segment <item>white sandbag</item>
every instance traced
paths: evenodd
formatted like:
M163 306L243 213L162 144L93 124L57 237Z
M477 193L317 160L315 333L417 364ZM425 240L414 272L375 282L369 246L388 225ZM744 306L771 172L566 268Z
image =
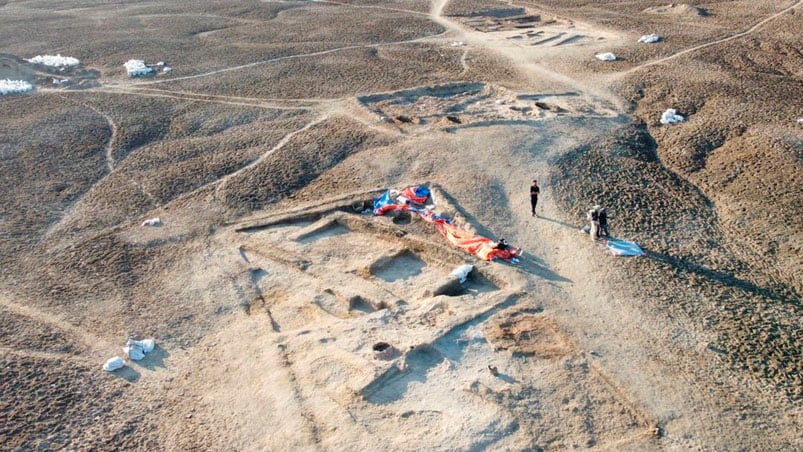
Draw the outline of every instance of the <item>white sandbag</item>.
M596 54L595 57L600 60L605 61L614 61L618 58L612 53L609 52L605 53Z
M143 60L136 60L132 59L124 63L124 68L125 67L129 76L132 77L147 75L153 72L153 69L145 64Z
M14 80L7 79L3 80L0 80L0 95L13 94L28 92L33 90L33 85L28 82L20 80Z
M665 125L672 124L685 121L685 117L678 115L676 109L668 109L661 115L660 123Z
M142 224L142 226L161 226L162 224L161 219L157 217L151 219L145 220Z
M106 371L111 372L121 368L125 365L125 361L119 356L116 356L106 361L102 368Z
M145 339L141 341L131 341L133 342L141 347L141 348L145 354L150 353L155 347L155 343L154 339Z
M129 340L127 344L123 349L123 350L128 356L131 360L138 361L144 358L145 355L142 347L137 341Z
M469 274L473 269L473 266L469 264L464 264L454 269L450 274L450 276L457 277L460 283L464 283L466 280Z
M38 64L55 67L67 67L76 66L81 62L77 59L72 57L65 57L58 54L56 55L38 55L30 59L25 60L31 63Z
M640 43L655 43L660 41L661 37L655 34L651 34L647 35L643 35L638 41Z

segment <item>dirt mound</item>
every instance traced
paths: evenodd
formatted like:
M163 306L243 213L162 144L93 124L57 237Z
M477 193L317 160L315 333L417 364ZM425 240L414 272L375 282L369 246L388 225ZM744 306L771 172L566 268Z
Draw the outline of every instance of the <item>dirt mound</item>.
M700 17L704 17L710 14L706 9L699 7L683 3L679 4L673 3L668 5L648 8L644 10L645 13L656 14L665 14L679 16Z

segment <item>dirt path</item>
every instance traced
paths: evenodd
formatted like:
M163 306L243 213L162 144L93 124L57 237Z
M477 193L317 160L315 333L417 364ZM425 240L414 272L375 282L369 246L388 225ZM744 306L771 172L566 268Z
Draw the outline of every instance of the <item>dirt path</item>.
M306 107L290 106L268 103L260 99L255 99L221 96L209 96L204 94L200 94L185 92L174 92L165 90L158 92L141 90L136 87L129 87L107 86L94 91L114 94L129 95L145 97L162 98L168 98L177 100L228 105L268 109L285 110L303 110L308 108Z
M349 50L368 48L375 48L426 41L443 35L443 33L427 36L412 39L373 44L362 44L340 47L316 52L278 57L254 62L241 65L228 67L188 76L169 78L159 80L143 81L129 83L109 84L106 86L121 86L125 87L132 86L142 86L197 79L258 66L288 60L313 57Z
M661 428L664 436L660 443L668 447L694 448L700 446L723 448L778 431L794 431L795 421L758 388L746 387L706 345L713 340L712 336L679 318L667 318L664 313L647 310L640 300L610 290L602 269L611 259L620 259L609 254L602 243L593 243L588 236L578 232L583 220L578 218L575 224L567 224L560 219L566 216L553 202L551 187L543 183L550 170L549 162L557 147L543 153L524 151L528 149L541 149L540 141L524 140L509 150L495 149L490 160L505 161L512 169L504 182L504 190L510 198L507 206L513 218L498 218L484 224L489 230L506 236L514 244L525 248L529 257L521 265L530 274L528 292L543 303L544 312L554 317L576 343L590 365L599 369L616 391L621 402L630 405L650 423ZM534 176L543 179L538 219L530 216L527 189ZM754 407L761 415L733 406L734 397ZM481 146L471 158L481 159L487 148ZM756 417L756 422L748 426L743 424L743 416ZM489 135L488 139L499 143L502 137Z
M431 15L424 12L400 8L396 8L372 5L365 5L353 4L328 0L313 0L313 2L317 3L337 5L346 7L364 9L373 9L380 10L397 12L401 12L414 15L418 15L428 17Z
M105 148L105 156L107 171L105 175L97 182L93 186L104 180L115 171L114 153L118 132L118 128L110 116L88 102L76 101L81 105L93 111L105 119L111 130L111 134ZM56 231L60 228L64 221L68 219L75 209L80 203L84 196L81 196L68 205L63 211L59 220L50 225L43 236L42 240L46 240ZM46 93L55 94L67 101L75 101L68 97L66 92L61 92L54 90L47 90ZM71 94L80 92L69 92Z
M107 144L105 153L106 155L107 168L110 173L114 171L115 162L114 159L114 144L116 140L118 132L118 128L110 116L104 113L98 111L106 120L112 131L112 133Z
M544 175L549 173L549 159L555 150L520 161L522 153L501 154L497 158L517 168L506 181L507 193L521 193L511 200L518 242L563 278L548 283L549 288L544 288L544 282L533 278L534 290L545 298L546 303L584 349L595 352L588 360L610 375L614 384L643 412L666 432L664 444L686 447L702 444L734 444L751 435L744 426L740 429L740 414L731 412L726 403L728 396L741 390L756 404L762 405L771 413L773 405L759 394L743 388L738 381L722 382L722 365L698 345L708 343L707 335L675 319L670 323L659 313L643 312L636 300L622 299L619 294L607 293L601 273L588 263L616 259L605 252L604 245L593 243L576 228L553 219L561 217L549 194L550 187L542 187L545 193L538 208L548 219L530 218L525 192L535 172ZM603 86L590 87L586 82L551 72L533 63L533 55L494 38L492 33L475 33L442 16L449 0L434 0L431 12L433 19L456 34L454 38L495 52L511 61L534 80L542 81L545 76L585 95L604 99L624 114L624 104ZM799 5L799 1L788 8L758 23L745 32L688 49L666 58L651 62L629 71L664 62L699 49L744 36ZM775 421L787 428L791 428L789 419L781 417ZM488 224L491 230L504 231L506 224ZM752 435L760 436L767 431L758 426Z
M97 354L113 350L115 347L103 339L90 333L86 328L76 326L66 321L58 316L47 312L41 309L27 306L16 303L10 300L4 295L0 293L0 306L8 310L13 313L53 327L66 333L79 341L93 353Z
M803 0L798 0L797 2L779 12L772 15L760 21L748 29L744 31L728 37L719 39L692 47L662 58L652 61L647 62L629 69L618 74L618 77L625 76L650 66L662 64L689 53L705 48L740 38L746 36L755 32L769 22L774 20L799 6L803 4Z
M272 98L252 97L221 95L178 90L170 90L158 88L138 87L132 87L120 88L103 86L99 88L94 88L86 91L104 91L105 89L116 90L123 92L150 92L158 94L168 94L178 96L198 97L211 100L220 100L232 102L244 102L248 104L254 104L275 102L277 106L291 106L286 104L299 104L298 107L307 107L317 105L318 103L336 100L336 98Z
M282 148L296 135L304 132L326 120L328 116L320 116L302 127L285 135L280 141L257 159L245 166L217 180L204 185L193 191L199 191L211 185L216 185L215 194L219 193L224 188L227 181L231 178L260 164L271 155Z
M187 199L200 192L210 187L215 187L214 193L217 195L225 186L227 180L259 164L271 155L285 146L295 135L303 132L326 120L329 116L321 115L300 128L287 134L275 145L258 158L250 163L232 172L198 187L193 190L183 194L171 202L178 202Z
M53 93L68 102L75 102L103 117L107 123L111 132L110 137L105 147L106 160L108 173L113 172L115 164L114 159L114 145L115 145L118 133L118 129L111 116L105 113L90 103L89 102L77 101L69 98L66 94L77 93L75 92L64 92L59 90L47 89L41 90L45 93Z

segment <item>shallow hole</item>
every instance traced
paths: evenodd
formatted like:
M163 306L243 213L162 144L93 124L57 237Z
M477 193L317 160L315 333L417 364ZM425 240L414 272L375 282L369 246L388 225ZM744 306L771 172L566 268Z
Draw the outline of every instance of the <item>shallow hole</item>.
M381 259L369 268L371 273L387 282L392 282L411 278L421 274L423 270L427 265L423 260L410 251L406 251L399 255L388 258Z
M395 224L410 224L412 221L412 217L410 213L408 212L403 212L398 214L392 218L392 222Z
M382 352L390 348L390 344L389 344L385 342L379 342L375 344L374 344L372 348L374 351L378 352Z
M361 312L366 313L371 313L375 311L374 307L368 302L359 296L353 296L349 301L349 310L352 311L352 310Z

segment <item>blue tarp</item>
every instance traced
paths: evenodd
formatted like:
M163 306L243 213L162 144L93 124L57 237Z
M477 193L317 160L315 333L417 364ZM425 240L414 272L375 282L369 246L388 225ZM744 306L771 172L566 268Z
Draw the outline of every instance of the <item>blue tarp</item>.
M623 240L613 239L607 239L607 246L611 253L618 256L640 256L644 254L644 251L635 243Z

